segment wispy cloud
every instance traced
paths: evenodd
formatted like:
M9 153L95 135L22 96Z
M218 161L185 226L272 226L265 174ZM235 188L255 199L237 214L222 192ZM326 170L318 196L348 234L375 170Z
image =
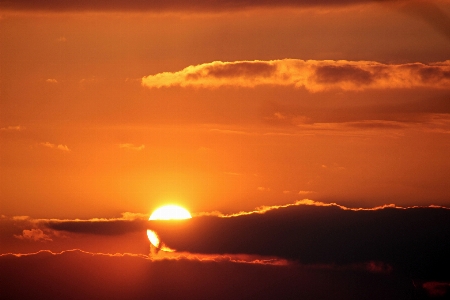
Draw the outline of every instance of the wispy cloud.
M58 81L57 80L53 78L46 79L46 82L49 83L58 83Z
M59 144L53 144L49 142L43 142L45 143L41 143L41 145L48 148L55 149L67 152L71 151L68 147L67 145Z
M13 236L19 239L35 241L52 241L52 240L49 235L45 234L41 229L33 229L29 230L23 230L22 235L15 235Z
M143 145L136 145L129 143L122 143L124 144L119 144L119 148L124 149L134 150L139 151L144 149L145 147L145 145L141 144Z
M400 88L405 89L420 87L450 89L450 61L427 64L420 63L398 64L387 64L371 61L348 61L344 60L336 61L326 60L322 61L314 60L282 59L284 60L260 61L247 61L225 62L217 61L189 67L177 72L165 72L147 76L142 78L142 85L151 88L156 88L177 86L182 87L217 88L226 86L245 87L249 88L264 85L268 85L302 87L312 92L316 92L333 89L346 90L354 90Z
M8 126L0 128L0 131L21 131L25 129L25 127L18 125L14 126Z
M262 7L299 7L330 6L332 7L374 2L376 0L343 0L339 1L325 0L284 0L276 1L254 0L247 1L243 0L218 1L198 0L187 0L159 1L155 0L147 1L129 0L131 1L122 0L112 1L98 0L96 1L82 0L76 2L59 0L42 1L24 0L6 1L0 2L0 8L22 10L39 10L62 11L108 10L119 11L203 11L231 11ZM400 0L384 0L391 2L403 2Z

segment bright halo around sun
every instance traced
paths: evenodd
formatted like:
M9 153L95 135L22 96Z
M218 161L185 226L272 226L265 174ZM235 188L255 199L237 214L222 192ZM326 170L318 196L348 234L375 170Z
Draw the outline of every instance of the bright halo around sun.
M150 216L149 220L179 220L188 219L192 218L191 214L185 209L179 206L175 205L167 205L159 208L154 211ZM168 252L173 252L174 250L169 248L162 245L160 240L158 236L155 231L151 230L147 230L147 235L150 243L158 249Z

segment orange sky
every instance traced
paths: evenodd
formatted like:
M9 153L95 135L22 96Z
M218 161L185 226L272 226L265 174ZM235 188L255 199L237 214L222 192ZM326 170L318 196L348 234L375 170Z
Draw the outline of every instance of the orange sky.
M0 2L0 292L7 299L331 299L446 299L450 293L450 184L450 0L114 0L14 0ZM147 220L154 209L166 204L180 204L193 214L189 220ZM151 245L146 233L150 229L161 240L157 247ZM164 247L177 250L165 253Z
M20 0L24 7L9 7L2 3L0 18L1 71L0 104L0 214L9 216L28 215L37 218L83 218L116 216L125 211L149 213L156 207L169 202L181 204L193 212L217 210L226 213L249 210L262 205L280 205L306 198L355 206L369 207L391 203L402 205L449 205L450 150L450 72L449 1L438 1L428 6L374 3L370 1L346 1L357 4L342 6L310 6L307 1L297 7L283 7L232 9L165 7L162 12L149 6L143 11L85 7L50 10Z

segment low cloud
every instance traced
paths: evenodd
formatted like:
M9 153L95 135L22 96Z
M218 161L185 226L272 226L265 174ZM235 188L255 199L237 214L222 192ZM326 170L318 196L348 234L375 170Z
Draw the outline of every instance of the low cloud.
M33 229L29 230L23 230L23 231L22 235L15 235L13 236L19 239L34 241L52 241L52 240L49 235L45 234L41 229Z
M249 88L264 85L291 86L299 88L303 87L312 92L318 92L332 89L347 90L354 90L399 88L406 89L422 87L427 88L433 88L448 89L450 85L450 61L428 64L419 63L399 64L387 64L371 61L348 61L344 60L336 61L326 60L322 61L310 60L286 59L282 60L262 61L247 61L225 62L217 61L189 67L177 72L165 72L147 76L142 78L142 85L151 88L157 88L177 86L181 87L214 88L229 86Z
M49 83L57 83L59 82L55 79L53 79L49 78L51 79L46 79L46 82Z
M149 221L149 228L155 231L166 246L170 248L191 253L214 254L239 253L279 257L307 264L332 264L343 265L364 263L375 261L388 265L398 272L402 272L416 278L432 280L450 280L446 272L450 266L448 255L450 251L450 210L445 208L429 207L402 208L391 205L369 209L357 208L353 209L334 204L323 203L307 200L291 205L263 208L252 213L243 213L232 216L220 217L206 216L178 222ZM373 270L377 269L379 265L372 265Z
M443 297L450 294L450 283L446 282L425 282L422 284L423 290L424 288L429 296L434 298Z
M398 275L368 272L360 268L343 268L302 266L297 264L287 265L253 264L236 262L227 260L215 261L207 261L192 259L177 259L153 260L142 255L124 254L111 255L74 250L58 252L42 251L24 255L0 255L0 289L4 299L185 299L302 299L306 300L329 299L331 294L333 299L396 299L409 299L417 290L409 279Z
M147 214L126 212L122 213L122 217L105 219L106 218L97 218L85 220L41 220L48 229L59 231L65 231L75 233L102 235L119 235L141 231L145 231L147 227L146 225L149 216Z
M450 209L436 206L422 207L399 207L393 204L370 208L350 208L334 203L326 203L305 199L289 204L274 206L263 206L252 211L226 215L217 212L210 214L197 213L190 220L162 221L148 221L148 214L124 214L121 218L80 220L41 220L38 227L43 232L60 232L64 234L76 233L90 239L113 239L136 238L137 248L149 252L149 243L145 239L145 233L147 229L155 231L164 245L181 253L205 255L253 255L291 261L307 265L362 266L367 270L374 273L396 272L412 278L428 281L446 282L450 280L447 271L450 267ZM39 231L24 232L30 236L42 236Z

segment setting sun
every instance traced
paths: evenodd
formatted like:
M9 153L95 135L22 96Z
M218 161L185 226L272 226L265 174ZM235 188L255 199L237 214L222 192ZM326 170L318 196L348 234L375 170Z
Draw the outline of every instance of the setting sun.
M159 208L154 211L151 215L149 219L150 220L168 220L185 219L189 219L191 218L191 214L185 209L179 206L175 205L167 205Z
M176 205L165 205L155 210L150 216L149 220L179 220L188 219L192 218L192 217L188 210ZM156 232L152 230L147 230L147 235L149 240L152 245L161 250L169 252L175 251L169 248L162 245L160 240Z

